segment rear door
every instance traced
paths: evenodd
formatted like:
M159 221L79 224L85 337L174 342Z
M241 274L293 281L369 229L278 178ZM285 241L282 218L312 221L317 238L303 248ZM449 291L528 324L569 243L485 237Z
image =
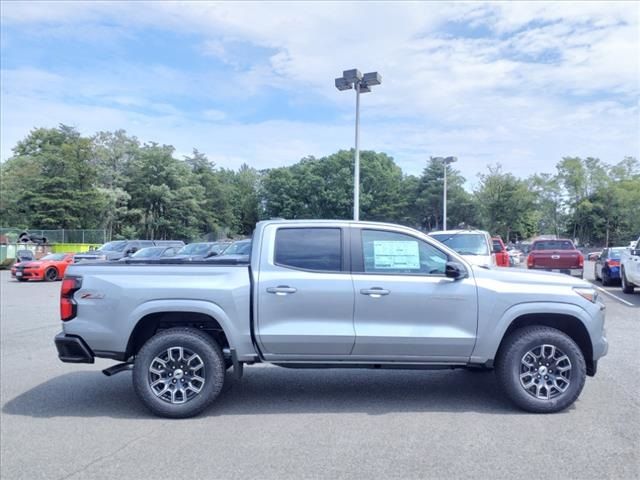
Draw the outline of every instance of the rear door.
M353 285L348 267L348 253L345 248L349 228L309 226L292 227L280 225L273 225L266 228L263 237L260 264L257 283L257 337L265 358L272 360L283 359L343 358L348 356L353 348L355 337L353 322L354 296Z
M352 357L372 357L394 361L466 361L473 351L476 335L478 306L476 285L471 272L469 278L454 280L444 275L445 265L449 259L447 253L418 237L404 233L365 228L352 230L352 243L353 275L355 291L355 323L356 341Z

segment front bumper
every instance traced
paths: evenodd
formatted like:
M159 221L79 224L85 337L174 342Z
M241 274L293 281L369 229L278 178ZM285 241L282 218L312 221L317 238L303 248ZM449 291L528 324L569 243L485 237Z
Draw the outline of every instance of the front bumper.
M11 275L17 279L28 280L43 280L44 276L43 272L39 270L34 270L26 269L22 270L18 269Z
M61 331L55 338L54 340L58 353L59 358L62 362L71 363L95 363L94 354L86 343L80 336L68 335Z

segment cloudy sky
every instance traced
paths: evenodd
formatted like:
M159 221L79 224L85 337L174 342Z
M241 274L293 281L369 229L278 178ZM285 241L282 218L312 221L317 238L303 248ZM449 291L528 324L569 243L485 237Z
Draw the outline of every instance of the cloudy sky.
M628 155L640 157L639 87L640 75L639 3L631 2L364 3L360 2L257 3L75 2L2 2L1 36L1 159L8 158L15 143L35 127L54 127L61 123L74 125L84 134L121 128L143 140L172 144L181 156L197 147L219 165L234 168L245 162L257 168L291 164L308 155L321 156L353 145L354 92L337 92L332 81L346 68L381 72L384 83L362 98L361 148L389 152L407 173L420 173L428 156L458 155L458 166L471 182L487 164L499 162L516 175L552 170L563 155L594 156L613 163Z

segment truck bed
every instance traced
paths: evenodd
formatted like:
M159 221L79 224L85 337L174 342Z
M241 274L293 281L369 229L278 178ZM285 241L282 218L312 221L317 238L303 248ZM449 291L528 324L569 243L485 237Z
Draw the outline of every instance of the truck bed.
M65 333L70 335L77 334L83 337L96 353L100 352L114 358L124 358L128 340L139 319L161 312L170 312L175 315L188 306L190 311L196 309L199 313L216 318L234 318L228 324L232 330L229 334L242 344L251 345L250 312L251 283L249 266L245 264L226 265L220 262L201 261L195 262L157 260L142 263L108 262L72 264L65 275L82 277L82 289L76 297L78 316L65 324Z

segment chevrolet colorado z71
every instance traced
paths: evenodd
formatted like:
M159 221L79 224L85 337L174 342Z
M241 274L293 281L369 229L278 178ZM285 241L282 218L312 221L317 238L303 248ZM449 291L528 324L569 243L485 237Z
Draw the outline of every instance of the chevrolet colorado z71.
M555 412L570 406L580 394L587 375L594 376L598 360L608 352L604 328L604 308L591 285L579 279L552 273L474 266L450 248L420 232L396 225L343 221L296 221L274 220L257 223L249 262L200 261L181 264L179 260L154 261L148 264L111 262L70 265L62 285L60 303L63 331L54 339L61 361L93 363L96 356L126 362L104 370L107 375L132 368L133 386L142 402L156 415L171 417L194 416L209 406L221 391L229 366L239 378L245 365L261 362L291 368L443 368L494 369L506 395L517 405L531 412Z

